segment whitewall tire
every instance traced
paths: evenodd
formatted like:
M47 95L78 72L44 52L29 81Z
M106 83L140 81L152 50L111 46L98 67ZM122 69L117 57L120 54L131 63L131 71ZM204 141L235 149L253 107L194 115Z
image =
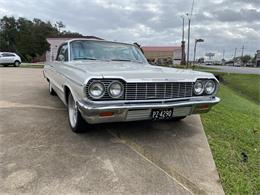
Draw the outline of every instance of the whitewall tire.
M80 111L79 113L78 107L75 100L74 99L71 93L70 92L68 99L68 113L69 123L71 128L73 132L77 133L81 133L85 131L86 127L86 123L82 117Z

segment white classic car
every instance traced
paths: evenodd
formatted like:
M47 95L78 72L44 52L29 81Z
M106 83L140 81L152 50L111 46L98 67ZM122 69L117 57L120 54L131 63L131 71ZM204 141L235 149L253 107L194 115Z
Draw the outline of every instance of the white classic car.
M100 40L82 39L72 39L62 44L59 48L56 60L45 64L43 72L45 77L49 83L49 91L51 95L57 94L68 108L68 116L71 129L75 132L80 132L87 128L86 124L126 121L171 119L176 120L180 120L191 114L200 113L209 111L211 107L221 100L216 95L219 85L218 81L213 74L188 70L154 66L150 65L140 50L136 45L114 42Z

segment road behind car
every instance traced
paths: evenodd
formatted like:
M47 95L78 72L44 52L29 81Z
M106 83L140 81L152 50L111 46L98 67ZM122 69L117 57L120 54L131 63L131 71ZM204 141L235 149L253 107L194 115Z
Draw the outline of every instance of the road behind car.
M65 107L58 98L49 96L47 83L43 79L41 69L30 69L0 68L0 194L18 194L22 193L35 194L165 194L225 194L219 182L218 174L198 115L189 117L181 122L170 122L166 121L156 122L147 121L141 122L106 124L92 126L88 133L76 135L70 131Z
M199 66L208 68L211 69L209 68L214 68L214 72L220 72L231 73L248 74L256 74L260 75L260 68L250 67L243 67L229 66L225 66L219 65L221 66L211 65L199 65Z

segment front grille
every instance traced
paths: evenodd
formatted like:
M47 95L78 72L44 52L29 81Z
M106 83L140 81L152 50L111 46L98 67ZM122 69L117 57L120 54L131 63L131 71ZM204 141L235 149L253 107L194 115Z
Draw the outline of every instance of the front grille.
M118 100L147 100L166 99L187 98L192 96L192 92L193 84L192 82L158 82L136 83L126 83L122 81L121 81L124 86L124 93L121 98L114 99L109 96L107 92L106 91L105 95L100 99L94 101ZM112 79L103 79L98 81L103 82L107 90L110 83L114 81L116 81ZM88 87L92 82L97 80L92 79L94 80L90 80L86 86L86 93L88 98L93 100L94 99L90 97L88 93Z
M192 95L192 88L193 84L190 82L167 82L163 83L126 83L125 86L125 99L128 100L144 100L163 99L171 99L180 98L191 97Z

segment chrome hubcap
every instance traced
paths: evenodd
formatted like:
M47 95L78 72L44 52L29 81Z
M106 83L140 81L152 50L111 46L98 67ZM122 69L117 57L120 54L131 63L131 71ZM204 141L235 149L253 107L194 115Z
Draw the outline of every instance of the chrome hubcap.
M77 122L77 107L76 103L73 98L71 94L69 97L68 107L69 115L69 117L70 123L72 127L75 127Z

